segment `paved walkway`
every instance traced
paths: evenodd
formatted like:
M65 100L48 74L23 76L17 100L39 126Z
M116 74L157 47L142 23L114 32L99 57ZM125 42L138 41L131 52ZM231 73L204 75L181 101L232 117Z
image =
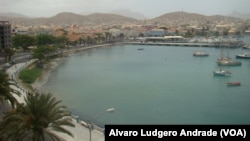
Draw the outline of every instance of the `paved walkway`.
M76 120L77 119L72 116L70 119L75 125L75 127L65 127L67 130L71 132L74 136L75 137L72 137L66 134L55 132L58 135L62 138L62 141L90 141L90 131L87 124L85 122ZM35 59L34 59L25 63L21 63L14 65L11 67L6 70L8 71L6 71L9 76L15 80L17 75L22 69L35 62ZM19 85L15 86L11 86L12 88L21 92L21 97L14 95L18 102L23 103L24 103L24 98L28 92L28 91L21 86ZM104 134L101 132L94 130L92 130L91 134L92 141L104 141ZM4 106L6 107L1 107L0 118L0 120L3 115L2 111L4 111L10 109L10 107ZM79 122L76 122L77 121Z

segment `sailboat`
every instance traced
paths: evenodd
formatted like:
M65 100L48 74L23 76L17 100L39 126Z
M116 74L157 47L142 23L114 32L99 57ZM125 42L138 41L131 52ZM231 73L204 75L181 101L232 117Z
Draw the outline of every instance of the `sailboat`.
M229 55L225 57L224 55L223 57L222 47L220 47L221 49L221 55L220 53L221 57L217 59L217 64L220 66L241 66L241 62L239 61L234 60L229 57ZM228 55L229 53L229 48L228 50Z

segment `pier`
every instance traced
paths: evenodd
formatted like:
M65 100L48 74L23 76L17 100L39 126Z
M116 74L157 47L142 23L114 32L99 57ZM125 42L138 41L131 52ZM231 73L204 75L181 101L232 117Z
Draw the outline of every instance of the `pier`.
M149 45L166 46L176 46L197 47L216 47L214 48L222 47L235 48L239 48L243 46L236 44L232 43L228 45L228 44L212 43L206 43L190 42L126 42L126 44L135 45Z

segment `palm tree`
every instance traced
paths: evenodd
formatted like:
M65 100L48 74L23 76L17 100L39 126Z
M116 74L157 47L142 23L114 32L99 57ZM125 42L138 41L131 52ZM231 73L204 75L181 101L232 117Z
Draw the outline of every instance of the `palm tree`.
M102 33L95 33L96 36L95 37L98 42L99 45L101 42L102 37Z
M124 37L124 34L122 33L120 33L119 36L120 41L123 41Z
M111 41L112 33L108 32L105 32L106 43L107 41L109 43Z
M89 36L87 36L87 42L88 44L92 44L92 38Z
M13 94L21 95L19 94L21 93L9 87L12 85L16 85L15 84L10 82L11 79L9 78L7 74L1 71L0 72L0 100L2 103L7 100L8 101L9 101L12 106L12 108L14 108L16 103L17 103L17 101L15 97L14 98Z
M54 131L65 133L71 136L74 136L69 131L61 126L69 126L74 127L74 124L69 121L70 120L64 117L70 116L70 113L65 106L59 105L62 101L57 101L55 97L53 97L51 93L45 94L44 93L38 94L33 95L28 95L25 99L25 104L18 104L16 109L6 113L0 126L0 134L5 136L5 140L10 141L44 141L47 137L54 141L60 141L60 138L56 135Z

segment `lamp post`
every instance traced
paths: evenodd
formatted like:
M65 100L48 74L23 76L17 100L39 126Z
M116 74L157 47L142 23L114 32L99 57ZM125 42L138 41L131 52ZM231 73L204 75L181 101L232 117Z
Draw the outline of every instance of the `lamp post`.
M88 124L90 133L90 140L91 141L92 140L91 136L92 137L91 133L94 128L95 123L96 119L100 117L102 115L108 112L109 113L113 113L115 110L115 108L111 108L107 109L104 111L100 113L96 116L93 118L93 122L90 124Z

